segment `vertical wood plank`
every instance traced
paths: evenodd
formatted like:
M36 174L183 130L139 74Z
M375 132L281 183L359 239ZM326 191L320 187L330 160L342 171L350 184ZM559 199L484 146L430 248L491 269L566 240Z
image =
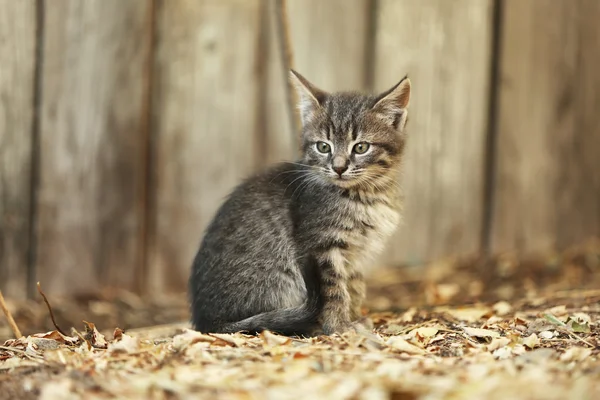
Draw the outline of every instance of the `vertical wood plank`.
M292 44L296 64L294 68L316 85L327 91L348 90L366 90L366 42L368 38L369 8L372 2L368 0L292 0L287 2ZM266 58L267 80L266 90L267 102L265 117L266 144L268 148L266 160L268 163L297 158L298 139L292 134L289 126L285 90L287 75L283 77L281 58L275 26L273 19L274 13L273 0L268 0L269 5L268 20L270 24L269 44Z
M600 27L597 22L600 17L600 3L593 0L524 1L506 0L504 6L499 98L499 117L491 244L493 251L509 251L516 250L539 251L554 247L562 248L594 235L600 235L600 106L600 75L597 70L600 59Z
M459 0L450 2L445 0L380 0L378 10L375 55L375 86L379 91L388 88L408 73L413 84L408 129L408 142L402 184L405 193L404 222L396 236L391 241L385 263L420 262L438 257L475 252L479 250L482 214L484 150L485 146L489 84L492 5L491 0Z
M39 195L38 248L37 266L39 277L47 291L65 295L97 290L106 285L131 288L134 283L140 249L139 195L145 180L143 160L147 60L151 36L148 32L151 2L144 0L53 0L45 10L40 141L42 147Z
M0 0L0 288L6 297L17 298L25 298L26 292L29 244L32 137L34 83L35 81L36 9L34 0L17 1L9 0Z
M154 145L153 188L154 198L150 261L150 288L154 290L185 290L193 258L205 229L227 194L263 161L256 158L256 120L258 96L257 51L259 41L260 1L232 0L225 2L218 0L163 0L157 4L157 36L158 46L155 66L153 140Z

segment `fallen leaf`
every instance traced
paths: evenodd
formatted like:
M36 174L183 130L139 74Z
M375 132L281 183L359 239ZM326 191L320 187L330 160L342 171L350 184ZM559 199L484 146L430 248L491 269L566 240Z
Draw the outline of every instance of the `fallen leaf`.
M264 343L269 346L279 346L286 345L291 343L291 339L288 337L275 334L267 330L266 330L262 332L261 332L260 336L263 340Z
M410 332L416 334L414 335L418 335L421 337L432 337L436 335L439 331L439 329L435 327L421 327L414 330Z
M235 347L238 347L242 345L245 341L242 339L231 334L220 334L214 333L209 336L211 336L220 340L218 341L213 342L213 344L218 345L231 345Z
M172 344L174 349L178 350L182 350L194 344L201 342L211 343L217 340L217 339L209 335L207 335L191 329L185 329L182 334L174 335Z
M547 331L547 330L539 333L539 337L546 340L551 339L555 336L555 333L552 331Z
M382 333L390 335L396 335L404 331L405 327L395 324L391 324L381 330Z
M505 346L493 351L492 355L494 356L495 360L496 359L502 360L507 359L513 356L512 351L508 346Z
M532 333L531 335L523 339L522 344L523 342L523 345L530 349L532 349L539 346L540 344L540 340L536 334Z
M512 307L508 302L504 301L499 301L492 306L492 308L497 315L503 316L511 312L512 311Z
M113 339L116 341L122 340L123 330L117 327L114 331L113 334Z
M510 344L511 340L505 337L497 337L499 338L494 338L491 343L487 346L487 350L491 352L492 352L498 349L506 346Z
M108 352L123 352L131 354L138 351L140 346L139 339L125 334L123 334L120 341L108 344Z
M591 331L590 327L591 319L589 315L584 313L576 313L568 317L567 323L567 327L568 325L574 332L579 333L590 333Z
M107 348L108 344L104 337L97 329L94 324L83 320L85 328L84 338L91 343L92 346L96 348L105 349Z
M414 318L417 312L417 309L413 307L404 312L401 318L401 321L404 322L411 322Z
M590 348L576 347L570 347L560 356L560 360L565 362L576 361L582 361L591 355L592 351Z
M455 318L464 321L473 323L483 318L491 310L488 308L461 308L455 309L446 310L446 312Z
M546 311L546 313L552 314L554 316L563 316L567 314L567 310L565 305L560 305L551 308Z
M486 329L479 328L463 327L464 331L470 336L474 337L487 338L496 338L501 336L498 332Z
M386 344L391 349L413 355L421 355L426 354L426 351L410 343L398 336L394 336L389 338Z

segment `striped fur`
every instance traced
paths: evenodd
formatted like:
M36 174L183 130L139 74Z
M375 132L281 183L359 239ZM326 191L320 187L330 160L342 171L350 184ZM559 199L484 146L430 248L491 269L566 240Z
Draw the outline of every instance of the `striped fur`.
M296 162L279 164L262 173L248 179L235 189L222 206L207 230L193 265L189 288L192 305L192 321L197 330L212 332L259 331L268 329L286 334L312 335L318 332L329 334L352 329L356 320L360 318L360 309L365 296L364 272L399 223L401 207L398 179L405 141L404 129L411 84L407 78L379 97L352 93L325 93L294 72L292 78L300 94L303 125L303 157Z

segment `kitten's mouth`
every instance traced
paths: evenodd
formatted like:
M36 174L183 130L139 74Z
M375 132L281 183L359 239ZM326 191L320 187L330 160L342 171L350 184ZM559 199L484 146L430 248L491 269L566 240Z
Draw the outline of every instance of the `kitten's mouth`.
M355 185L357 181L356 177L355 177L344 175L341 176L337 175L336 176L331 178L331 181L338 186L345 188L348 188Z

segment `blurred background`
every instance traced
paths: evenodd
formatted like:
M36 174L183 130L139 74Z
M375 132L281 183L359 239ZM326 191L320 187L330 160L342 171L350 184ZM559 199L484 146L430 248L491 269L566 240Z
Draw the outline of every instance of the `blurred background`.
M180 293L185 290L191 262L207 224L226 195L241 179L276 161L296 157L296 141L286 103L286 87L273 0L0 0L0 290L13 301L35 296L35 281L40 281L46 293L56 296L80 296L118 288L139 294ZM413 86L406 167L403 179L406 199L404 223L377 264L384 266L414 266L440 259L486 254L529 253L562 250L600 234L600 0L289 0L287 6L295 68L322 89L383 91L409 73Z

